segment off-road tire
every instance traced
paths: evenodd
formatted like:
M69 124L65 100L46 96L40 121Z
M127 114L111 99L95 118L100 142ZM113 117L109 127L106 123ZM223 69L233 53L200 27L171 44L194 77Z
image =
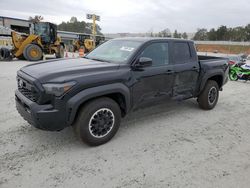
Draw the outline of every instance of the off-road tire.
M23 51L22 55L19 56L18 59L23 60L28 60L28 56L26 55L27 53L27 49L29 46L30 45L26 45Z
M73 45L69 45L68 48L69 53L70 52L74 52L75 51L75 47Z
M208 80L203 90L199 96L198 97L198 103L200 108L205 110L209 110L213 109L216 105L218 101L219 95L219 87L216 81L212 80ZM212 98L214 98L214 100L210 100L211 98L210 94L212 93L210 92L216 92L216 96ZM210 99L209 97L210 95Z
M58 48L58 52L56 54L56 58L64 58L64 48L61 44Z
M30 44L26 46L23 52L24 57L28 60L31 61L38 61L42 59L43 55L43 53L41 47L35 44Z
M101 145L107 142L115 135L119 128L121 119L121 111L119 106L115 101L111 99L106 97L102 97L102 98L95 99L88 102L81 108L79 112L76 120L74 124L73 123L73 128L77 136L78 137L84 142L88 144L88 145L95 146ZM107 109L111 111L114 118L113 119L112 128L110 128L108 133L104 134L103 137L97 137L93 135L92 127L90 126L92 121L93 121L93 118L98 111L103 110L103 109ZM98 113L97 117L100 117ZM98 127L103 126L102 124Z
M0 60L3 60L1 61L6 60L7 60L11 58L11 54L9 49L5 48L0 48Z

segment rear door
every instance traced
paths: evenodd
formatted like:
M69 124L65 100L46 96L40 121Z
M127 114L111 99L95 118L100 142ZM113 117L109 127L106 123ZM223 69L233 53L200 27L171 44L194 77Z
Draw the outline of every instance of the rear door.
M184 41L175 41L173 44L174 67L175 75L173 90L173 94L174 96L181 95L185 95L183 96L189 97L193 96L195 92L199 74L200 69L197 57L195 50L194 45L192 42Z

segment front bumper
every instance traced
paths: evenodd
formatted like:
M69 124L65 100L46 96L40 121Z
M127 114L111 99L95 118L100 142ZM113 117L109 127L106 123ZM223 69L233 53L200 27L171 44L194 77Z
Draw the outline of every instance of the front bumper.
M61 130L66 127L67 127L66 120L66 114L65 114L63 109L55 109L51 104L45 105L40 105L32 101L25 97L22 93L17 90L15 91L16 107L16 108L20 115L29 123L35 127L43 130L56 131Z

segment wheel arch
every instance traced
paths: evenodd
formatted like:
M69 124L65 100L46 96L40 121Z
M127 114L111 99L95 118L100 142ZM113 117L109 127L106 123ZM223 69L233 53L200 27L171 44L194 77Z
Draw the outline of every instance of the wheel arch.
M129 110L131 106L130 99L130 95L129 88L125 86L126 85L119 83L115 83L117 84L112 84L85 89L74 96L68 101L66 106L67 118L67 122L70 126L73 123L76 118L79 111L83 105L92 100L102 97L108 97L112 99L116 102L117 102L121 110L122 114L122 116L125 116Z
M223 76L221 75L216 75L211 77L207 80L212 80L216 81L220 89L221 87L222 89L223 83Z
M222 72L215 72L215 73L204 75L204 77L202 81L201 81L199 93L200 94L203 90L208 80L212 80L216 81L219 87L219 89L221 89L223 85L223 83L224 77Z

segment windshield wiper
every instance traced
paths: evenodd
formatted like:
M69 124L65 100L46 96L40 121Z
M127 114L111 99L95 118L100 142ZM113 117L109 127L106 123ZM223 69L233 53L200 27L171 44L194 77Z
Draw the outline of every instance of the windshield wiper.
M103 60L95 58L91 58L92 60L99 61L103 62Z
M85 56L82 58L88 59L95 60L93 61L106 62L111 63L111 61L100 59L96 58L92 58Z
M87 58L89 59L102 62L106 62L110 63L110 61L96 58Z

